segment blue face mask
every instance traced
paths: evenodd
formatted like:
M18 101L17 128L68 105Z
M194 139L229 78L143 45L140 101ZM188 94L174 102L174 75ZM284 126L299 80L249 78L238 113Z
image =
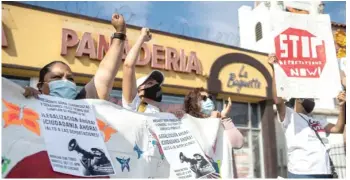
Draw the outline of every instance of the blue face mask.
M206 101L203 101L202 99L201 104L201 112L209 116L214 109L215 108L214 105L213 101L211 99L207 98Z
M48 83L49 85L50 93L48 93L52 96L64 98L69 99L75 99L77 95L76 84L70 81L66 80L56 80Z

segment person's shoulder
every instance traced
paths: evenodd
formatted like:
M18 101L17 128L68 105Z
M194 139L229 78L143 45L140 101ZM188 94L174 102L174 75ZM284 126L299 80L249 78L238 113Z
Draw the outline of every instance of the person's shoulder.
M123 98L125 97L122 97L122 106L125 108L135 110L137 107L139 103L140 105L141 100L139 96L137 94L132 101L131 103L125 102L127 101Z

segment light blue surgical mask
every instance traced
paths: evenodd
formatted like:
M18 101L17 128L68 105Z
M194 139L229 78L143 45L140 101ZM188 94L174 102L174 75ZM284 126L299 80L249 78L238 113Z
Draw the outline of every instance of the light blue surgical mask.
M66 80L56 80L48 83L50 91L49 95L50 94L52 96L64 98L69 99L75 99L77 95L76 84L70 81Z
M209 116L214 109L215 108L214 105L213 101L209 98L207 98L206 101L203 101L202 99L201 104L201 112Z

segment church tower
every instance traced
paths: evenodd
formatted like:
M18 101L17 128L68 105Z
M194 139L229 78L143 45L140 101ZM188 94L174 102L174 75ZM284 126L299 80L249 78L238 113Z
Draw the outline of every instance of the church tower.
M239 8L238 13L239 26L240 42L240 47L257 51L268 53L269 49L263 39L266 35L267 37L272 30L271 27L269 12L272 11L283 11L296 13L309 14L316 14L323 13L324 6L321 1L255 1L254 7L247 6L243 6Z

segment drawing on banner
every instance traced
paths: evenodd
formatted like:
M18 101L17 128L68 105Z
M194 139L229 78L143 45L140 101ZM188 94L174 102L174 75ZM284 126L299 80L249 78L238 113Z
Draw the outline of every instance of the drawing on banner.
M104 142L103 136L99 129L95 114L92 107L84 101L68 100L50 96L40 95L39 99L41 108L40 117L43 129L43 135L50 161L54 171L77 176L103 176L115 174L114 168Z
M114 129L106 123L99 119L97 119L97 124L100 131L102 132L104 139L105 142L108 142L112 135L113 134L117 133L117 130Z
M140 158L143 153L143 151L139 148L137 144L135 142L135 145L133 149L135 152L136 150L137 156L138 154L138 159L140 159Z
M152 144L157 147L160 154L162 160L164 160L165 157L164 154L163 150L159 142L159 140L156 135L153 131L149 130L149 132L152 136L154 139L153 141L152 139Z
M179 158L181 163L185 162L190 164L190 169L196 174L196 178L198 178L206 175L212 173L212 167L207 160L206 161L202 155L197 153L195 154L193 154L193 159L187 157L181 152L180 151Z
M2 116L4 120L4 128L8 127L10 125L16 125L25 127L25 128L39 136L40 136L40 127L38 122L37 122L39 119L39 115L34 110L27 108L26 109L24 105L16 105L7 101L4 99L2 99L3 103L7 109L7 110L2 113Z
M71 151L75 151L81 155L82 155L80 161L84 168L85 168L84 175L95 175L93 174L104 175L113 174L114 172L111 163L103 151L103 150L96 148L91 148L91 152L89 152L80 147L75 139L73 139L69 142L68 146L68 150Z
M126 158L120 158L116 157L117 161L120 163L121 167L121 171L124 172L125 167L128 171L129 173L130 171L130 165L129 167L130 158L124 159Z
M6 172L8 167L11 162L11 160L3 156L2 157L2 173Z
M182 122L178 119L152 119L154 133L152 134L156 135L161 148L164 152L165 157L169 163L171 168L175 173L177 177L182 179L189 178L198 178L205 177L211 174L215 173L215 170L209 161L205 156L201 149L199 145L191 134L188 130L181 126Z

